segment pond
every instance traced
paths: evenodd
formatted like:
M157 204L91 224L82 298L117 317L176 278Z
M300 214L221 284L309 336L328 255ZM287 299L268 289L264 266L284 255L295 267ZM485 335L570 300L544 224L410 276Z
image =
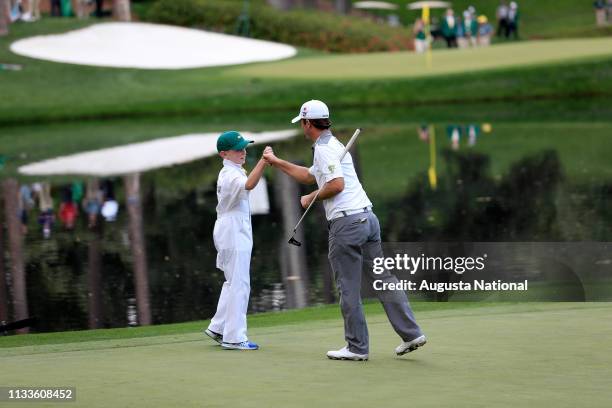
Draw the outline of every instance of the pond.
M345 142L357 126L365 127L354 153L364 185L383 227L383 242L612 242L612 150L609 100L586 101L546 101L529 104L509 104L423 108L383 108L376 110L345 109L334 124L338 136ZM29 315L38 318L33 331L39 332L137 325L139 321L134 272L134 253L123 177L93 178L68 176L48 178L18 176L20 187L29 186L35 200L22 224ZM152 323L157 324L208 319L214 314L224 274L215 268L216 253L212 239L216 203L215 182L221 163L216 156L139 175L143 233ZM268 213L253 215L254 248L252 260L250 313L338 301L327 260L327 228L322 208L315 208L304 224L301 249L287 245L295 214L286 209L311 188L288 183L270 168L266 173ZM2 132L0 142L19 137L15 145L1 144L12 163L3 170L6 179L17 166L48 157L49 152L72 152L158 137L206 131L287 129L292 113L262 114L247 118L179 118L73 123L17 127ZM300 135L290 140L272 144L279 157L310 164L310 145ZM13 283L10 272L9 241L5 231L1 241L7 293L1 300L9 317L12 311ZM88 192L117 202L117 212L108 207L104 215L89 217L86 202ZM411 298L433 300L514 300L512 296L501 299L479 295L440 298L423 291L414 291ZM436 185L434 190L429 175L433 134L435 132ZM610 291L587 292L582 300L612 300ZM528 300L577 300L543 292ZM41 194L53 201L53 218L45 217ZM264 146L251 147L246 167L251 168ZM102 143L65 141L85 140L84 129L106 140ZM517 267L532 270L534 265L516 257ZM596 277L609 285L608 267ZM35 151L30 149L27 138L40 138ZM49 143L64 143L64 150L57 146L46 148Z

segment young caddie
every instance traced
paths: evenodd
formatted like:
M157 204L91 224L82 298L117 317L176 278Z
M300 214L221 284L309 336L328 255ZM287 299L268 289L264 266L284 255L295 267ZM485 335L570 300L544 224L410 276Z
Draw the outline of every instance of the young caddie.
M248 341L246 316L250 292L250 261L253 242L248 194L258 184L267 162L261 158L248 177L243 167L246 156L246 148L251 141L246 140L237 131L228 131L221 134L217 141L217 149L223 161L223 167L218 175L217 188L218 204L216 208L217 218L214 228L213 236L217 254L216 266L224 272L225 278L216 312L204 334L221 344L222 348L230 350L258 350L258 345Z

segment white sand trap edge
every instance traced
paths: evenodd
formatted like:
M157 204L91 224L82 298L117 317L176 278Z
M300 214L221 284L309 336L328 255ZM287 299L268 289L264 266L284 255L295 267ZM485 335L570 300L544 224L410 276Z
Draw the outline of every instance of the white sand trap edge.
M218 136L221 132L194 134L158 139L146 142L132 144L69 155L33 163L19 167L19 173L34 176L73 175L108 176L142 172L189 162L217 154L216 143ZM245 132L240 133L248 140L254 140L256 144L266 143L284 140L294 137L298 134L298 130L283 130L257 133Z
M183 69L229 65L285 59L296 55L296 49L289 45L174 26L146 23L130 23L113 22L97 24L61 34L38 36L22 39L11 44L10 48L12 52L23 56L55 62L104 67L154 69Z

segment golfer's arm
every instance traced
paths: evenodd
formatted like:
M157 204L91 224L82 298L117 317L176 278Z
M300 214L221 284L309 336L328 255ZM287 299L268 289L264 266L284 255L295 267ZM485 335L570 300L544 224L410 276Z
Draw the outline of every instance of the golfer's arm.
M245 184L245 189L250 190L254 189L258 183L264 171L266 164L266 160L260 159L249 175Z
M273 164L273 165L299 182L303 184L315 184L316 180L313 175L309 174L308 168L291 163L282 159L277 159Z
M333 179L326 183L320 191L317 197L317 201L325 200L331 198L335 196L344 190L344 181L342 177L337 178Z

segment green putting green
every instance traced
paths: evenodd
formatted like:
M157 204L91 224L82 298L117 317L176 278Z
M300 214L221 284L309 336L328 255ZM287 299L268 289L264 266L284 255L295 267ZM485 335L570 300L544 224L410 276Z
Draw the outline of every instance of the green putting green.
M108 407L319 407L340 406L363 407L501 407L505 406L556 407L608 407L612 396L609 380L612 376L612 355L609 351L612 328L608 323L612 307L611 303L542 303L506 304L500 303L469 307L432 309L415 304L418 318L430 341L424 348L403 357L396 357L392 351L399 341L377 305L367 306L371 340L370 362L331 361L325 358L325 351L343 344L341 320L324 308L320 320L313 311L302 322L278 320L274 315L251 319L257 323L250 330L251 339L260 343L262 350L255 352L224 351L195 330L189 334L178 330L171 334L144 337L105 339L100 330L100 340L76 341L78 333L66 334L69 343L13 347L0 347L1 366L0 383L7 386L74 386L77 390L77 402L69 406ZM277 319L276 325L262 324L265 319ZM41 403L31 403L37 407L47 406Z
M576 60L602 57L612 55L612 38L594 38L524 42L503 44L484 48L457 50L437 50L432 53L431 67L427 66L426 55L412 52L395 52L342 55L330 55L292 59L278 62L257 64L227 70L224 75L305 79L357 79L419 77L471 72L475 71L566 62Z

